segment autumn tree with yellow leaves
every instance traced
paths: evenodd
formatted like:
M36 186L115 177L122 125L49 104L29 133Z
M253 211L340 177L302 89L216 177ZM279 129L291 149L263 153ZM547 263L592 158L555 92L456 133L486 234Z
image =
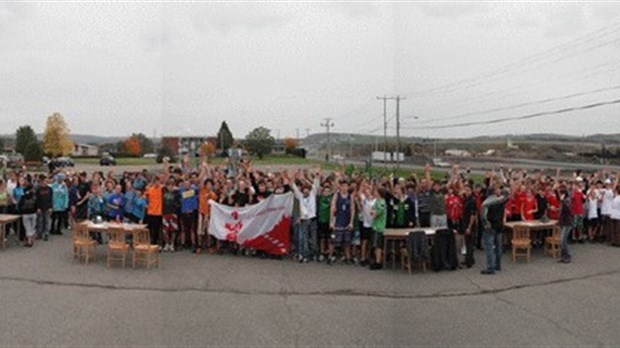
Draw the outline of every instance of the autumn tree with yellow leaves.
M44 152L54 157L68 155L73 151L73 143L70 139L69 134L69 129L63 117L60 113L54 113L47 118L46 127L44 133L43 140Z

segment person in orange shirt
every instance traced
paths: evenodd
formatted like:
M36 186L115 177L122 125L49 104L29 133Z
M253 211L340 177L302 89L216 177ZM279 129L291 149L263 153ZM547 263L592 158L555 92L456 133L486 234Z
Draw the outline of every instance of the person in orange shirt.
M206 179L204 183L199 192L199 207L198 232L198 246L197 253L200 253L202 246L204 242L204 237L206 233L207 238L206 244L207 248L211 247L211 239L207 232L210 215L211 206L209 202L211 200L217 201L218 196L213 190L213 179Z
M162 225L163 188L160 181L159 177L154 176L150 185L146 189L145 195L147 202L146 220L150 233L151 244L159 245Z

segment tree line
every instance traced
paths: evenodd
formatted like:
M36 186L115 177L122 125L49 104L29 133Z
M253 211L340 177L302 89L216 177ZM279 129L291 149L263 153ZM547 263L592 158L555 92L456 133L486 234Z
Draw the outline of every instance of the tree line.
M52 157L68 156L72 153L74 145L70 138L70 130L63 116L57 112L48 116L42 141L39 141L32 127L28 125L21 126L16 130L15 151L22 154L26 161L41 161L44 155ZM271 130L262 126L253 129L240 141L236 141L226 121L223 121L218 131L215 144L211 142L206 142L200 146L200 154L209 157L215 156L219 149L221 153L226 153L230 148L237 147L244 148L250 153L260 158L271 153L276 143L276 139L271 134ZM115 144L111 144L117 155L137 157L149 153L157 153L159 159L165 156L174 158L176 154L170 149L163 145L157 150L153 140L140 133L133 133L127 138ZM284 138L283 143L287 153L293 153L298 146L297 140L292 138ZM4 141L0 138L0 151L4 151Z

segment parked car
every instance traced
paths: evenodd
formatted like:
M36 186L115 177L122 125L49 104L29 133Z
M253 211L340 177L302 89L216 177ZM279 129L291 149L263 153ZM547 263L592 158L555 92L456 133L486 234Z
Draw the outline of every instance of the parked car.
M19 153L6 153L2 156L5 158L4 161L5 162L7 167L12 168L20 168L25 165L24 157Z
M441 158L433 158L433 164L437 167L443 168L447 168L451 167L451 164L442 160Z
M157 156L157 154L153 153L148 153L143 155L143 158L150 159L155 159Z
M71 158L67 157L59 157L55 159L54 160L54 166L57 168L74 167L75 165L74 161Z
M113 156L109 155L103 155L100 159L100 165L103 166L114 166L117 164L115 159Z

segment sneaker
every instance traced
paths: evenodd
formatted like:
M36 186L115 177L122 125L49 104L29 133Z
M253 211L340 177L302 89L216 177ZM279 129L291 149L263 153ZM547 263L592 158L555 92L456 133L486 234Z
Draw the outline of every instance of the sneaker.
M308 263L310 261L306 258L302 258L304 259L300 262L304 263Z
M327 261L327 265L331 265L336 261L336 257L334 256L332 256L328 258Z
M169 247L169 251L171 252L175 252L175 249L173 244L170 244Z
M43 237L43 241L48 241L49 238L48 235L44 235Z
M346 259L345 255L344 257L343 255L340 260L342 262L344 262Z
M381 270L382 268L382 264L378 263L374 263L370 266L370 270Z
M370 264L368 260L367 259L362 261L361 260L360 265L363 267L365 267L369 265Z
M358 259L355 257L352 258L352 263L356 265L360 264L359 263Z
M483 269L480 273L484 275L494 275L495 273L494 271L484 270Z
M321 254L318 259L318 262L323 262L325 260L325 256L322 254Z

